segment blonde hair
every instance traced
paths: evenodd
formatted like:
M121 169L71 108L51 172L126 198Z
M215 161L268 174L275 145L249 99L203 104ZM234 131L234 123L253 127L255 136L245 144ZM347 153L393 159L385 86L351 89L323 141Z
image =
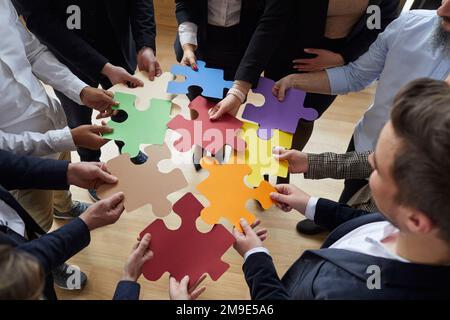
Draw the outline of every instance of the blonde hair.
M25 252L17 250L10 246L4 245L0 245L0 300L36 300L41 298L45 283L45 278L43 270L37 259Z

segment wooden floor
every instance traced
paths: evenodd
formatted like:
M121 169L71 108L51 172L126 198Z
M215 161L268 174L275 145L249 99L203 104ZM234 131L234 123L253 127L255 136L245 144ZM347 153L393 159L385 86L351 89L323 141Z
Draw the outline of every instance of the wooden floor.
M93 232L91 245L69 261L79 267L88 275L88 283L83 291L74 293L58 290L58 294L61 299L111 299L117 282L120 278L123 266L138 234L155 219L150 208L144 208L131 213L124 213L119 222L114 225ZM316 124L314 133L305 151L322 152L326 151L345 152L355 124L370 103L373 96L373 88L360 93L339 97L329 110ZM263 226L269 229L269 237L265 243L271 253L280 276L284 274L287 269L305 250L319 247L324 237L306 237L298 235L295 230L296 223L303 218L299 213L293 212L288 215L274 208L264 212L259 212L258 217L262 220ZM208 289L200 299L249 299L249 295L242 271L242 258L231 248L222 258L232 266L216 283L208 278L205 283ZM342 182L329 180L319 181L305 181L301 175L293 176L292 182L313 195L337 200L343 186ZM166 72L175 61L172 46L176 28L163 26L158 29L158 56ZM142 286L141 299L168 299L168 275L166 274L158 282L148 282L143 277L139 280ZM206 177L206 173L196 173L191 165L180 166L189 181L190 187L171 196L170 201L177 201L187 190L194 191L195 185ZM103 149L102 161L106 161L117 155L117 150L111 141ZM72 187L74 199L90 202L87 191ZM173 212L164 222L175 229L180 223ZM78 162L78 156L73 152L73 160ZM55 222L54 228L61 226L61 222ZM201 231L208 228L200 223ZM185 103L182 98L180 104ZM198 196L203 201L204 197Z

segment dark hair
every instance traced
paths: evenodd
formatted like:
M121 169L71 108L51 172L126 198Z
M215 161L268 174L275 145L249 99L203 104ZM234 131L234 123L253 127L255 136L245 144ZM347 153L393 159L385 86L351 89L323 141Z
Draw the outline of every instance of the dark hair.
M35 258L27 253L22 251L16 250L10 246L4 245L0 245L0 300L36 300L41 298L45 283L45 279L43 269Z
M428 79L419 79L410 83L400 91L394 101L391 117L393 127L396 134L401 140L401 147L396 154L393 169L393 175L398 188L397 200L402 204L415 208L427 215L439 229L441 238L450 243L450 86L447 82Z

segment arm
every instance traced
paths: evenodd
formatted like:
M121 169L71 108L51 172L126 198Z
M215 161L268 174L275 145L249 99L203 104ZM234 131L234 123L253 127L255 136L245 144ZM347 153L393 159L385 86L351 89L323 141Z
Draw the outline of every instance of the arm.
M136 48L139 52L143 47L147 47L152 49L155 54L156 50L156 26L154 14L154 9L153 0L135 0L132 2L131 13L131 24L133 36L136 43Z
M75 33L68 30L66 26L57 19L57 14L53 8L52 0L33 1L23 0L13 0L16 7L23 16L27 23L27 27L35 34L48 46L59 55L64 57L75 64L83 66L83 72L87 74L91 80L97 80L103 68L109 62L106 58Z
M360 31L355 29L356 33L349 36L349 40L344 47L339 53L343 56L346 64L356 60L368 50L370 46L377 38L380 33L384 31L389 24L398 17L399 0L383 0L380 5L381 13L381 28L377 28L370 30L367 26L367 20L370 15L364 15L359 24L361 27Z
M7 190L20 189L50 189L59 190L68 189L67 174L69 163L68 161L63 161L33 157L19 156L12 153L0 150L0 169L1 175L0 182Z
M370 151L364 153L352 152L344 154L329 153L315 154L307 154L308 162L308 167L307 172L303 175L307 179L324 179L328 178L337 179L364 179L368 178L372 172L372 168L368 160L368 158L371 153Z
M113 298L113 300L139 300L140 290L140 286L137 282L133 281L127 281L121 280L117 285Z

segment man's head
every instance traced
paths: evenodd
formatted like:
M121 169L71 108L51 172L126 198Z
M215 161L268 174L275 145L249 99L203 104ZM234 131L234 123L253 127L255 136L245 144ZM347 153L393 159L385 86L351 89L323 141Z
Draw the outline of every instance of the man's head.
M427 79L419 79L406 86L396 97L392 111L391 119L382 130L376 150L370 159L374 171L370 179L370 184L374 198L381 212L396 226L403 232L418 235L434 236L444 240L450 245L450 85L446 82Z
M433 44L436 49L443 49L446 55L450 55L450 0L443 0L441 6L438 10L437 13L440 18L439 22L434 32L433 40Z
M37 260L33 257L25 252L19 251L9 246L4 245L0 245L0 300L36 300L41 298L45 283L44 280L45 279L43 270Z

